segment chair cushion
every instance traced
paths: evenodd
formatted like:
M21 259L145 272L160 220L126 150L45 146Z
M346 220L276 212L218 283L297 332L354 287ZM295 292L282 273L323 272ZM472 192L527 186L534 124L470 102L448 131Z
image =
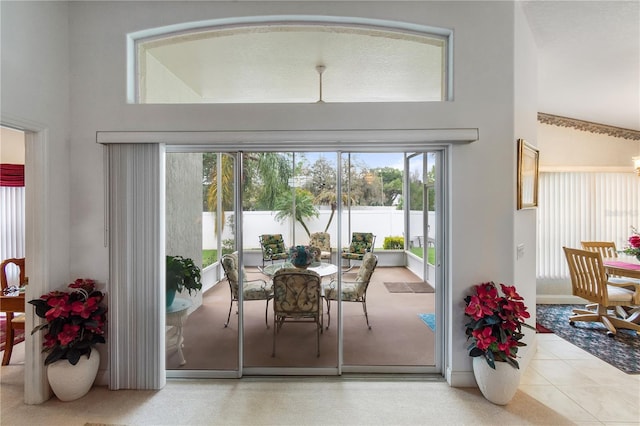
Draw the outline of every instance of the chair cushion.
M343 252L341 256L343 259L362 260L363 256L364 255L359 253Z
M355 282L342 282L342 301L358 301L362 295L364 286L363 283ZM324 295L326 299L333 300L337 300L337 282L333 281L324 287Z
M625 288L609 285L607 285L608 297L609 302L629 302L630 305L633 299L634 292Z
M243 282L243 292L244 300L262 300L267 299L271 297L273 293L272 287L266 285L266 282L261 280L257 281Z
M281 234L263 234L261 237L261 243L264 249L266 255L271 259L284 259L288 257L285 246L283 238Z
M25 319L26 318L24 313L20 313L18 314L13 314L15 315L11 322L14 326L18 326L18 327L22 326L24 329Z

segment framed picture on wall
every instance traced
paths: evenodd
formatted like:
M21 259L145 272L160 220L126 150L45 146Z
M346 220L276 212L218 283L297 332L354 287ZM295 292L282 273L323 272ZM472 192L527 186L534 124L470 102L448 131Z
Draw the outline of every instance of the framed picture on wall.
M518 139L517 144L518 155L517 164L517 209L536 208L538 205L538 179L539 157L539 151L528 143L523 139Z

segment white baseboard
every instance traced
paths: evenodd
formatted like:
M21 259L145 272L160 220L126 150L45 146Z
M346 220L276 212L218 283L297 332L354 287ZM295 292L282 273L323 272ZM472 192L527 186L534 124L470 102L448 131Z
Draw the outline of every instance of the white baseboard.
M538 294L536 297L536 303L539 304L583 304L587 302L579 297L571 295L557 294Z

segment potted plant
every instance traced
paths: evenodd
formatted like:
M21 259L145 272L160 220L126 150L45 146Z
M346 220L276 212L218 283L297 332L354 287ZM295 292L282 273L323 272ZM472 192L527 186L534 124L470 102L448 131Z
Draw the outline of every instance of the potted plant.
M176 292L180 293L186 289L190 295L194 292L200 291L202 287L201 278L201 272L199 267L195 265L192 259L179 256L166 256L166 285L167 297L166 306L169 307L173 302Z
M99 352L92 350L94 345L105 342L105 329L107 308L102 305L104 294L95 288L95 281L90 279L78 279L68 285L70 291L52 291L27 303L34 305L36 315L47 320L33 329L31 334L41 330L46 330L43 345L43 351L48 353L45 363L50 384L57 397L64 401L74 400L86 394L95 380L100 361Z
M290 262L297 268L305 269L314 262L317 256L319 256L319 252L318 248L301 245L298 245L290 248L289 255Z
M473 359L474 376L483 395L492 402L502 405L509 402L517 390L520 379L519 364L517 360L518 348L527 345L521 341L524 336L522 326L535 329L524 322L530 315L515 287L500 284L503 293L501 297L494 282L488 282L474 286L474 293L464 299L466 304L465 315L471 319L465 326L467 338L471 343L468 348L469 354Z
M628 239L628 244L621 252L628 255L635 256L640 262L640 234L635 227L632 227L632 235Z

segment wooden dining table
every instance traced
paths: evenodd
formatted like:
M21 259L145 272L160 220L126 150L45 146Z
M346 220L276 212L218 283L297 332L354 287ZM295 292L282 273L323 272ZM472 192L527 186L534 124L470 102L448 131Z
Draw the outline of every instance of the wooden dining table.
M25 292L20 292L22 293L17 293L5 295L0 295L0 312L17 313L21 313L25 312Z
M635 307L629 312L630 316L626 319L637 324L640 324L640 261L630 257L626 258L607 258L603 259L603 264L606 272L617 277L624 277L636 279L634 281L630 281L626 284L624 284L625 287L634 286L635 290L633 301Z

